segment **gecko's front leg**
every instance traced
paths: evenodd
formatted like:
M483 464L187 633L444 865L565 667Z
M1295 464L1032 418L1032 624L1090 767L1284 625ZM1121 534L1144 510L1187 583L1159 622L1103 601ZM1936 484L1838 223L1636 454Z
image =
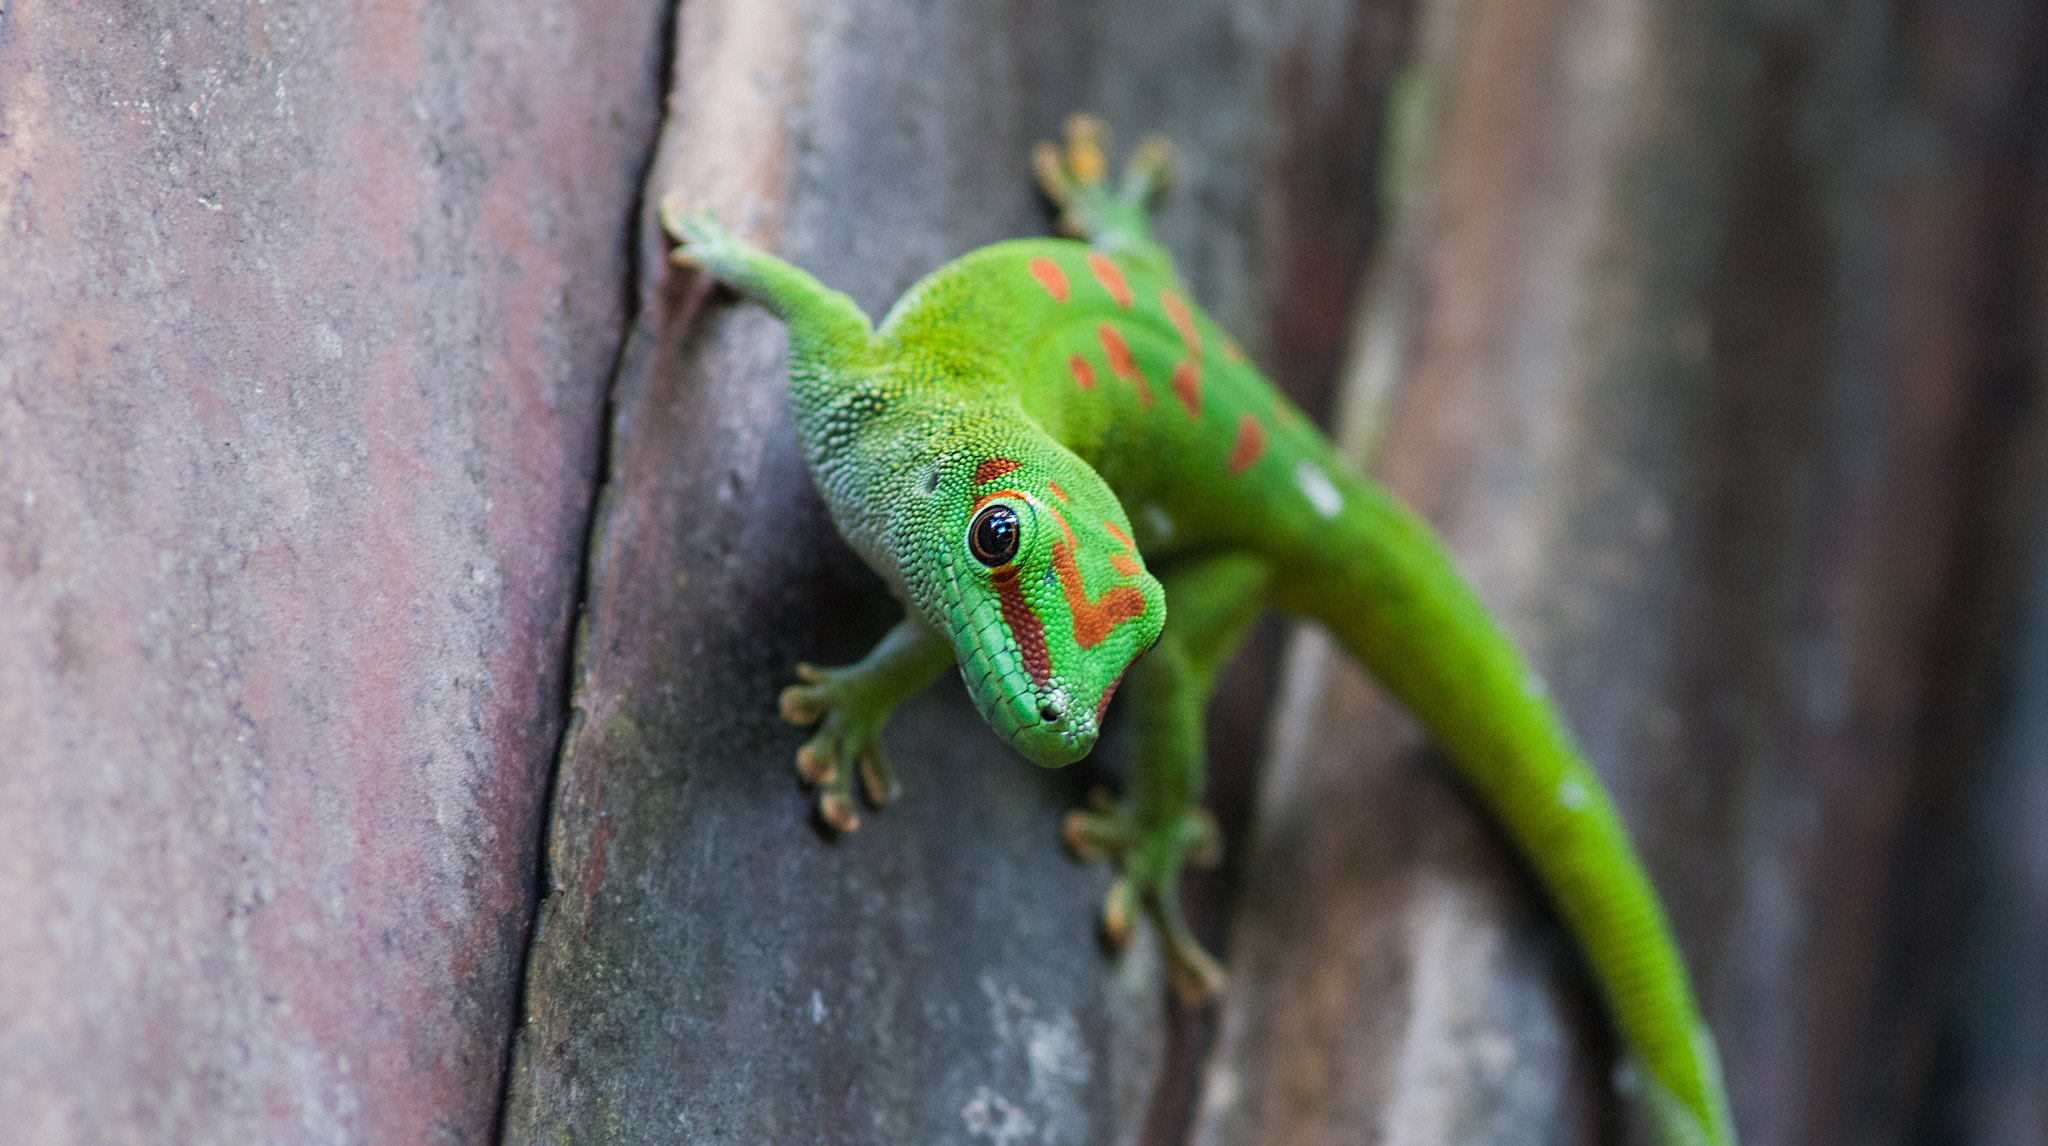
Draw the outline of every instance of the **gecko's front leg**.
M819 818L836 832L852 832L860 824L852 797L852 776L857 769L870 805L878 809L898 794L898 784L879 747L880 732L895 707L928 684L955 661L952 646L913 611L889 631L863 659L850 667L822 668L806 663L796 666L803 683L789 686L780 695L779 708L783 718L798 726L819 725L815 734L797 752L797 767L805 782L817 786Z

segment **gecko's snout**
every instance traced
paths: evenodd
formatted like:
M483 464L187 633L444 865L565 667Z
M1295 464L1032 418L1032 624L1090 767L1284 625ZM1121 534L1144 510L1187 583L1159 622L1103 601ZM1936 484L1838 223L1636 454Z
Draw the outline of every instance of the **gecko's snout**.
M1049 724L1056 724L1062 719L1064 712L1057 700L1051 699L1044 699L1039 706L1039 715L1042 721Z

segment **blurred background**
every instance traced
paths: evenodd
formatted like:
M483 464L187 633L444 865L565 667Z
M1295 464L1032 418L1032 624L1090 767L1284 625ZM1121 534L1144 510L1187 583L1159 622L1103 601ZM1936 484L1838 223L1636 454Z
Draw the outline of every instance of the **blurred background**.
M773 699L799 659L852 660L897 614L831 529L795 450L779 326L666 264L652 205L676 190L880 312L916 278L975 245L1047 229L1026 154L1078 108L1176 141L1182 167L1158 226L1195 294L1352 457L1427 514L1532 657L1620 803L1668 907L1721 1050L1744 1143L2038 1144L2048 1140L2048 14L2038 0L780 0L14 4L0 7L0 790L0 1113L19 1142L1647 1143L1577 956L1522 870L1418 732L1316 629L1270 620L1232 666L1211 719L1213 801L1230 839L1226 865L1189 888L1189 908L1234 975L1221 1007L1192 1013L1168 1003L1152 948L1107 956L1093 930L1107 874L1060 854L1059 816L1120 773L1121 737L1059 774L1011 758L949 680L904 707L885 738L907 794L837 841L814 829Z

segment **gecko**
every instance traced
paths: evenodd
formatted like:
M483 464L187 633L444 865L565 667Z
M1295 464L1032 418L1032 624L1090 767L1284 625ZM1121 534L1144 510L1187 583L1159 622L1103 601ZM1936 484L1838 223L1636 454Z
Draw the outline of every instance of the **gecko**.
M878 739L893 708L955 665L980 716L1010 746L1042 767L1066 766L1090 752L1115 694L1137 733L1127 792L1066 816L1062 837L1075 854L1117 864L1101 915L1104 937L1121 948L1141 914L1157 925L1173 991L1190 1006L1216 997L1227 978L1184 920L1178 891L1184 865L1215 862L1221 839L1202 803L1206 766L1202 716L1224 662L1269 607L1318 621L1423 724L1524 857L1585 956L1665 1144L1733 1146L1735 1137L1716 1052L1660 904L1610 798L1528 667L1425 522L1375 482L1349 471L1330 442L1190 298L1148 218L1171 178L1172 147L1156 136L1140 144L1118 180L1109 179L1105 125L1084 114L1068 121L1065 144L1040 143L1032 163L1066 237L1007 240L965 254L915 283L876 326L849 297L741 239L673 194L660 207L679 263L712 276L781 318L789 333L790 398L805 459L838 530L905 606L905 615L860 662L839 668L802 664L778 703L785 720L817 730L797 749L796 766L831 831L858 828L855 788L877 809L899 794Z

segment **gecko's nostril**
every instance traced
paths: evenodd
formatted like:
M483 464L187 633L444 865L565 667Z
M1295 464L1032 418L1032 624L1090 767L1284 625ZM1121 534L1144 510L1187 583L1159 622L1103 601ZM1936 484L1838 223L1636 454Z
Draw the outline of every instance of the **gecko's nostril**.
M1047 723L1057 723L1063 715L1060 707L1052 701L1044 701L1039 708L1039 714L1042 720Z

